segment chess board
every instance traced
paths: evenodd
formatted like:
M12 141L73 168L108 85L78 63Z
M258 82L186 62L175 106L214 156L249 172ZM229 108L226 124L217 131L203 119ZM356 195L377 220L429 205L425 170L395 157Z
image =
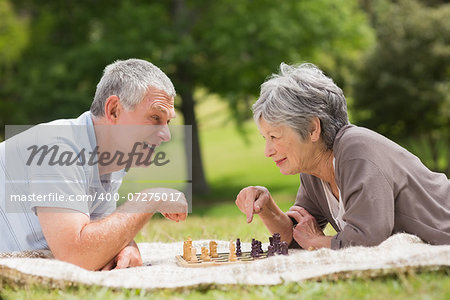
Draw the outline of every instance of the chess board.
M218 258L211 258L211 261L204 261L200 259L200 254L196 254L198 261L196 262L188 262L180 255L176 255L178 265L185 267L195 268L196 267L204 267L219 266L238 263L247 263L267 258L267 250L266 252L261 253L259 257L254 258L250 256L250 252L242 252L242 255L240 257L238 256L236 261L229 261L228 259L229 253L218 253Z

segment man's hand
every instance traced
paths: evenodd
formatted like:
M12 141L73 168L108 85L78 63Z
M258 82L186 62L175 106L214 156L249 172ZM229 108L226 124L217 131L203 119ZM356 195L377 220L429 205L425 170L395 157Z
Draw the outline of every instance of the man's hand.
M171 199L164 201L160 204L159 210L164 217L170 220L177 222L185 220L187 217L188 205L184 194L174 189L161 189L165 193L172 196L168 196L167 199Z
M267 204L271 201L273 201L271 196L267 188L260 186L250 186L241 190L237 197L235 202L238 207L242 212L246 214L247 218L247 223L252 222L253 214L258 214L263 211Z
M293 231L293 237L300 246L305 249L309 249L310 247L317 248L326 247L330 248L329 242L330 244L331 237L326 237L318 224L316 219L305 209L301 207L297 206L292 206L286 214L290 217L294 218L298 223L295 227Z
M142 266L142 260L140 252L137 245L134 241L132 241L124 248L109 262L101 269L103 271L115 269L121 269L131 267Z

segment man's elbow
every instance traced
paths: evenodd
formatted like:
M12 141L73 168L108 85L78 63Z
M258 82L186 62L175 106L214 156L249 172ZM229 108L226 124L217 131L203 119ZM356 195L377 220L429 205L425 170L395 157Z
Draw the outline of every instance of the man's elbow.
M87 251L75 246L69 246L67 247L63 247L56 249L51 249L53 255L55 259L73 264L87 270L92 271L96 271L101 269L108 262L105 262L96 255L93 255Z

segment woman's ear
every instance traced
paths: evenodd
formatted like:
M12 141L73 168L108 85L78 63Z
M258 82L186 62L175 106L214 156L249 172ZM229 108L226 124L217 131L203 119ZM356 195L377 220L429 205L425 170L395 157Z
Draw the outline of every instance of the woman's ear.
M108 97L105 103L105 117L110 124L116 124L117 122L122 109L122 104L121 106L120 99L115 95L113 95Z
M316 142L320 139L321 131L321 125L320 120L318 117L314 117L311 121L310 128L310 137L312 142Z

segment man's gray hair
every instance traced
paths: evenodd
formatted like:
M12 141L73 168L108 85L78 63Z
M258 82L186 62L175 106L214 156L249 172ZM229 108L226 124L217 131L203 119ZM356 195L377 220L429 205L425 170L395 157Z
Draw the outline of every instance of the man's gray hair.
M103 76L98 84L93 102L90 111L95 116L104 116L105 103L108 97L115 95L119 97L121 103L127 111L131 111L142 101L150 86L157 88L166 92L171 97L175 97L176 93L173 85L170 79L158 67L147 61L139 59L129 59L127 60L118 60L107 66L104 70Z
M290 127L300 134L299 135L304 141L310 133L311 120L315 117L320 118L321 130L321 136L327 148L332 149L335 137L339 129L345 125L349 124L346 101L343 91L328 77L318 68L312 64L303 64L296 66L290 66L281 62L279 74L274 74L261 85L260 97L252 107L254 120L258 124L261 117L270 124L275 125L284 124Z

